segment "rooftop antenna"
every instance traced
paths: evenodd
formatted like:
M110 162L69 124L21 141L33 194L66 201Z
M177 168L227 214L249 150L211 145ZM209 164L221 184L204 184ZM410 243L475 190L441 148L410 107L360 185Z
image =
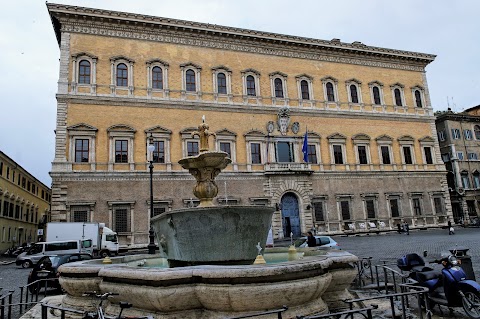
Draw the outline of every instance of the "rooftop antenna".
M447 107L450 108L449 102L449 98L447 95Z

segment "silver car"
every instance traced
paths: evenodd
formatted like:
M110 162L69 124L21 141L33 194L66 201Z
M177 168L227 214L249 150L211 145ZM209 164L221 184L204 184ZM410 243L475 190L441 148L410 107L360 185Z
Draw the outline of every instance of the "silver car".
M319 247L334 247L332 248L340 249L337 242L330 237L328 236L314 236L316 240L316 246ZM305 247L308 247L307 242L307 237L301 237L295 241L295 247L299 247L301 248Z

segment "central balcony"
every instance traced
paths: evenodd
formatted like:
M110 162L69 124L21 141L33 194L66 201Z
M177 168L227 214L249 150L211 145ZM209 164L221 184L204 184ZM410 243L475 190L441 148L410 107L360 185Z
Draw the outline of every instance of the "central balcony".
M313 172L312 167L311 169L311 164L307 163L268 163L266 164L265 165L265 174L312 174Z

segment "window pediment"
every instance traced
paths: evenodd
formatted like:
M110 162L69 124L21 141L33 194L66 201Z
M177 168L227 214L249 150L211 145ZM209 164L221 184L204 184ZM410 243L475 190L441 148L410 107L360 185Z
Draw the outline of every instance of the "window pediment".
M252 73L258 76L260 76L260 72L254 69L250 68L246 69L240 72L243 74L248 73Z
M237 136L237 134L231 131L226 128L224 128L215 132L218 137L220 135L225 136Z
M145 133L157 133L168 134L172 134L172 131L159 125L157 126L156 126L149 128L145 130Z
M307 138L319 139L321 138L320 134L314 132L308 131L307 136L309 137Z
M124 124L117 124L119 125L114 125L109 127L107 130L107 132L128 132L135 133L136 131L134 128L128 125Z
M254 129L251 130L244 134L245 137L251 137L255 136L260 137L265 137L266 135L263 131Z
M110 61L113 62L120 60L124 60L130 62L128 63L132 63L136 62L132 59L122 55L118 55L120 56L115 56L110 58Z
M77 59L81 57L85 57L85 56L97 61L98 57L90 53L84 52L80 52L78 53L73 54L70 56L74 59Z
M218 69L218 71L222 70L228 72L232 73L230 72L232 72L231 69L223 65L219 65L219 66L212 67L211 70L213 71L217 71Z
M390 88L394 88L398 87L403 89L404 87L404 85L398 82L395 83L391 85L390 84Z
M352 138L352 140L357 141L370 141L371 139L372 138L368 135L363 133L361 133L354 135Z
M146 61L146 64L149 65L156 63L160 64L167 67L170 65L168 63L160 59L156 58L157 59L153 59Z
M363 83L359 80L355 78L352 78L348 80L347 79L346 83L355 83L359 85Z
M201 70L202 68L201 66L192 62L188 62L180 64L181 69L182 68L185 68L192 67L198 70Z
M308 80L313 81L313 77L304 73L296 76L295 77L296 79L300 79L305 78L310 79Z
M269 74L270 78L271 77L279 76L285 78L289 77L288 76L288 75L282 72L278 71L275 71Z
M327 139L331 140L333 139L338 140L343 139L341 140L346 140L346 136L344 136L344 135L337 132L337 133L332 134L327 137Z
M390 142L393 141L393 138L389 136L384 134L385 135L382 135L376 138L375 140L378 141L386 141Z
M424 143L434 143L434 139L430 136L426 136L421 138L420 137L419 142Z
M187 128L186 128L180 131L180 134L190 134L198 129L194 127L189 127Z
M326 82L331 82L329 81L336 83L338 83L338 79L335 78L331 76L328 76L324 77L320 80L325 83Z
M419 90L423 92L424 91L424 87L420 85L416 84L418 85L416 85L410 88L413 90Z
M397 140L400 142L413 142L415 140L412 136L408 135L406 135L399 137Z
M371 81L373 82L369 82L368 85L371 87L376 86L383 87L384 85L384 84L378 81Z
M68 127L67 128L68 131L98 131L98 129L96 127L89 125L85 123L81 123L73 125L72 125Z

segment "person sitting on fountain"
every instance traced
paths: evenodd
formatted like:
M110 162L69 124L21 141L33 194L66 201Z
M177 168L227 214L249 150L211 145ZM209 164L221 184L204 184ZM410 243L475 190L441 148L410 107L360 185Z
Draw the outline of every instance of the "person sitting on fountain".
M316 245L316 240L312 233L312 232L309 231L307 234L307 243L308 247L315 247Z

